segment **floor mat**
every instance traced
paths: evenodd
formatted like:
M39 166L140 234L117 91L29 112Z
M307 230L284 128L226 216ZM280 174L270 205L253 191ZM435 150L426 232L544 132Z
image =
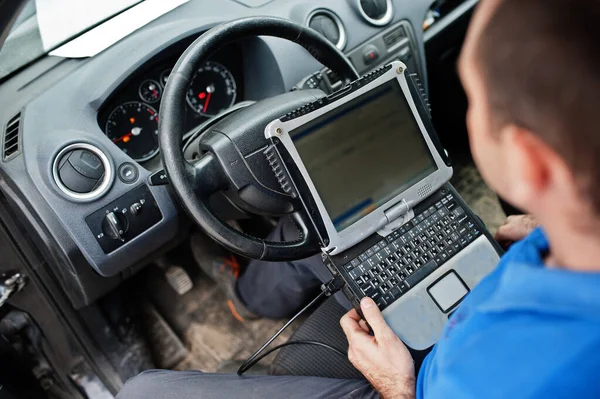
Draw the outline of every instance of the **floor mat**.
M454 175L451 182L456 189L467 203L473 210L484 222L489 231L494 235L499 227L503 224L506 218L496 195L483 181L475 165L470 162L465 162L454 165Z
M213 281L199 271L191 277L194 284L193 289L179 297L165 280L158 277L159 270L154 270L155 275L147 275L147 291L158 311L179 336L188 350L188 355L172 369L177 370L200 370L206 372L217 372L230 360L242 361L246 359L288 320L278 320L260 319L242 323L232 315L227 305L225 296ZM274 344L286 342L301 321L299 320L279 337ZM260 362L266 365L272 363L273 355ZM155 345L153 352L159 355L163 349ZM230 363L227 368L231 369Z

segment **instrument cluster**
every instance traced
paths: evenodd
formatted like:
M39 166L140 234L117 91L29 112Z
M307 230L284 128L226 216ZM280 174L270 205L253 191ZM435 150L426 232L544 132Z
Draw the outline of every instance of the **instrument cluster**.
M171 71L177 60L176 55L161 61L153 62L141 68L118 89L103 106L98 115L98 123L107 137L134 160L138 162L145 162L155 157L159 153L158 138L158 127L160 102ZM199 67L190 84L186 97L185 123L187 132L212 117L243 99L242 64L240 49L235 46L230 46Z

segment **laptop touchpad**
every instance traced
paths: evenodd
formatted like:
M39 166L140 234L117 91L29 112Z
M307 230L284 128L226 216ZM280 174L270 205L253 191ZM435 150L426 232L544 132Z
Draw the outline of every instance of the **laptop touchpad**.
M446 313L457 305L465 296L469 291L466 285L454 271L451 271L428 288L428 292L434 301L441 310Z

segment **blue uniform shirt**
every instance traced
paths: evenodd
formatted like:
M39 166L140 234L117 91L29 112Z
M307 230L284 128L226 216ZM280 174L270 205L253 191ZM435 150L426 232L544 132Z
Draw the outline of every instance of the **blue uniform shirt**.
M419 373L417 384L417 398L441 398L600 398L600 273L584 273L544 267L543 258L548 249L548 242L541 229L537 229L526 238L512 247L502 258L496 270L484 279L465 299L449 320L437 344L425 360Z

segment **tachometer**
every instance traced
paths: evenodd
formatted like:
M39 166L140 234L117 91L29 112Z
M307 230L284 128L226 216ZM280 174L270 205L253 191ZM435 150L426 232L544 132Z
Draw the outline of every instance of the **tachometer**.
M142 82L138 90L140 98L148 103L154 103L158 101L161 97L162 91L160 84L154 80L146 80Z
M119 106L112 111L106 124L105 133L121 150L137 161L144 161L153 157L158 151L158 114L155 109L141 102L128 102Z
M193 78L189 87L187 97L188 104L198 113L207 116L213 116L230 107L235 103L237 92L236 83L230 71L220 64L215 62L208 62L199 68L196 74Z

